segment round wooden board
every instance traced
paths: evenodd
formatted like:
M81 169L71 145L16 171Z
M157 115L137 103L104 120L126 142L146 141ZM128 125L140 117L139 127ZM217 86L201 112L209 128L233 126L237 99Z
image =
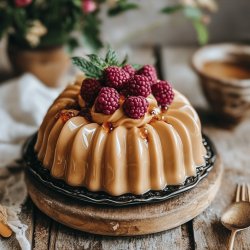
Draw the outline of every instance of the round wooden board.
M120 236L126 236L150 234L174 228L185 223L198 215L207 208L214 198L219 188L223 171L221 161L217 155L217 159L213 168L209 174L194 188L174 198L162 202L149 204L129 206L130 207L110 207L93 205L71 199L59 193L47 188L36 180L27 174L26 179L29 195L38 208L50 217L59 222L73 228L87 232L101 235Z

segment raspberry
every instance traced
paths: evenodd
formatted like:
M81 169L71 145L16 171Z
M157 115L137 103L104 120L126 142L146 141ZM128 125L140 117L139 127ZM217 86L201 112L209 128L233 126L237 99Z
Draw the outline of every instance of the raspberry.
M135 75L136 71L131 65L128 64L124 66L123 67L122 69L128 73L130 77L133 77Z
M159 81L159 82L151 86L153 94L157 101L160 106L164 108L165 107L171 104L174 98L174 94L172 86L166 81Z
M147 97L151 92L151 88L149 79L147 77L139 75L135 75L134 77L130 79L126 86L127 90L129 94L129 95L134 96L140 96Z
M119 107L119 93L113 88L107 87L103 87L99 93L97 98L96 99L95 107L96 111L107 115L113 114Z
M125 114L129 117L134 119L138 119L144 116L147 111L148 106L149 106L148 102L145 97L140 96L134 97L136 96L131 96L126 99L123 105L123 107Z
M101 88L101 83L97 80L88 78L88 79L83 80L83 82L81 88L81 95L84 100L89 103L95 102L94 101L99 92Z
M158 79L157 74L155 68L151 65L146 65L142 67L137 73L138 75L142 75L148 77L150 81L151 85L152 85L157 82L157 77Z
M128 73L121 68L116 66L110 66L104 70L104 75L106 83L107 86L110 87L117 89L121 89L127 81L128 81L130 77Z

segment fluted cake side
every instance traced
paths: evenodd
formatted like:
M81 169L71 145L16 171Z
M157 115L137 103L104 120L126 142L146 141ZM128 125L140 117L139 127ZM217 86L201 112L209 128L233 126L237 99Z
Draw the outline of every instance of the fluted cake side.
M85 103L80 94L81 84L77 83L66 88L50 108L39 130L35 147L39 160L43 163L44 167L49 169L52 176L63 180L71 186L84 186L91 191L104 191L115 196L127 193L142 194L150 190L161 190L168 185L177 185L183 183L187 177L196 175L196 168L204 164L206 151L202 143L201 127L199 117L187 99L179 91L174 90L175 96L171 105L166 109L160 109L153 95L146 97L149 104L148 112L141 119L132 119L125 116L122 108L117 109L112 115L106 115L96 112L94 106L88 114L83 112Z

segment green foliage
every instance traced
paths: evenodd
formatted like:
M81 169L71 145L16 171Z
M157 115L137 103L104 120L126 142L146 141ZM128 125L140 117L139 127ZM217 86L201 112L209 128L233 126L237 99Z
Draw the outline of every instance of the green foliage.
M201 45L202 45L206 44L209 38L209 34L206 26L201 22L197 20L193 22L194 27L198 36L198 40Z
M109 9L108 13L110 16L114 16L120 14L129 10L136 9L138 8L138 5L134 3L131 3L126 0L119 0L117 3L117 5L110 9Z
M179 4L178 5L170 6L168 6L162 9L161 12L167 14L171 14L176 12L184 8L183 7L183 6Z
M110 65L118 65L117 53L113 50L114 49L109 48L105 58L105 62Z
M209 34L208 36L208 31L206 25L202 22L203 14L202 9L201 9L196 6L186 6L182 4L177 4L179 5L168 6L162 9L161 12L166 14L170 14L178 12L178 11L182 11L182 12L186 18L188 18L192 23L197 34L197 38L199 43L202 45L206 44L208 42Z
M86 46L90 46L95 51L99 49L103 46L100 36L100 29L101 21L98 14L102 5L106 3L107 0L94 0L97 5L97 9L90 13L85 13L82 9L82 0L33 0L32 3L24 7L15 7L15 0L0 0L0 38L7 33L9 36L10 41L25 48L32 48L30 41L27 40L27 36L34 21L39 20L47 29L47 33L40 36L40 42L37 47L44 47L68 44L71 51L78 45L79 41L73 36L72 31L81 31ZM203 21L204 11L201 7L186 5L181 3L166 7L161 10L162 13L169 14L177 13L179 11L191 21L197 33L198 41L202 44L206 43L208 39L208 33L207 28ZM114 6L108 9L108 15L113 16L120 14L126 11L138 8L138 5L130 0L118 0Z
M97 15L87 15L83 24L83 38L85 43L95 51L99 49L103 46L102 42L100 38L100 23L101 23Z
M99 50L103 45L100 36L100 29L101 21L98 16L102 4L106 3L106 0L95 0L98 9L90 13L85 13L82 8L83 0L33 0L32 3L24 7L16 7L14 0L0 0L0 38L8 32L10 40L20 47L29 48L33 48L27 38L27 34L28 34L32 24L35 20L39 20L48 32L40 37L40 42L37 47L41 48L42 47L55 46L68 44L71 51L73 49L77 46L78 42L72 34L73 31L81 31L86 46L90 46L94 50ZM117 14L133 8L133 4L129 4L126 0L121 0L117 2L115 9L116 8L120 10Z
M107 53L104 59L94 54L87 55L86 57L73 57L72 60L73 64L77 66L80 70L84 72L86 76L92 78L96 79L100 79L102 77L104 69L110 66L124 66L127 62L127 55L125 58L122 62L119 62L116 52L110 48L109 48Z
M143 67L141 66L143 65L137 64L132 64L133 68L137 70L138 70Z
M202 14L201 10L195 7L191 7L189 6L184 8L183 9L184 15L188 18L195 20L200 20L202 18Z
M101 78L102 74L102 72L100 68L96 67L94 63L93 63L87 59L82 57L73 57L72 60L73 64L77 66L80 70L84 72L87 77L94 78Z
M206 26L202 21L203 14L201 10L197 8L193 7L185 7L183 11L184 11L185 16L191 20L197 34L197 38L199 43L202 45L206 44L208 41L209 36L208 35L208 31Z

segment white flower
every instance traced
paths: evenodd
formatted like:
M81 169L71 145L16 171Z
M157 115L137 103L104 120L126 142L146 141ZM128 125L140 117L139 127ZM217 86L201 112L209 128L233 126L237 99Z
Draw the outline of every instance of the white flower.
M29 32L35 34L39 36L42 36L46 34L47 32L47 28L38 20L34 20L36 21L33 21L31 28L30 27Z
M28 30L27 34L26 35L26 39L32 47L36 47L40 42L40 38L46 34L47 32L47 28L38 20L36 20L32 22L31 26Z
M212 12L214 12L218 10L218 8L217 3L213 0L197 0L198 7L199 5L202 8L204 8Z
M26 39L29 43L31 47L36 47L40 42L40 37L31 33L26 34L26 38L25 36Z
M195 0L181 0L181 3L185 6L187 6L190 7L188 6L192 7L196 7L196 3Z

